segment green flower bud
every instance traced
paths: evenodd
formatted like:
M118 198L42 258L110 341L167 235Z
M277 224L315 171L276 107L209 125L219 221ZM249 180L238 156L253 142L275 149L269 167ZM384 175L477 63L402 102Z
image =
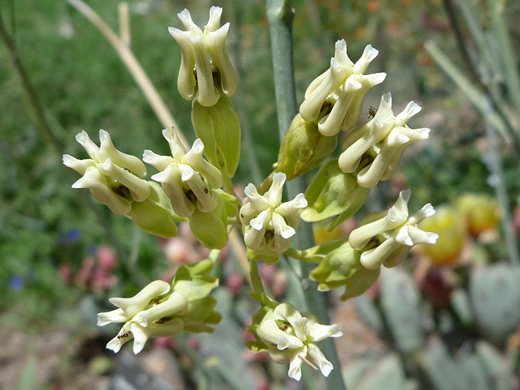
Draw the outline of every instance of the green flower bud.
M90 138L84 130L76 136L76 140L84 147L91 159L79 160L67 154L63 155L63 163L84 176L73 184L72 188L88 188L96 199L107 206L117 215L128 215L131 211L133 202L142 202L150 196L150 187L148 182L142 179L146 176L146 169L143 163L137 157L122 153L115 148L109 135L105 130L99 130L100 142L99 148Z
M196 209L189 218L189 223L191 231L200 242L208 248L213 249L221 249L228 243L227 222L227 214L224 202L217 195L218 202L217 207L211 212L204 212Z
M341 246L329 252L316 268L311 271L310 279L319 282L318 291L327 291L333 288L345 286L345 291L340 299L343 300L361 295L371 286L375 283L378 278L380 273L380 269L370 270L362 266L360 262L360 252L352 248L348 242L344 242Z
M170 27L169 32L179 45L181 49L182 61L178 79L178 86L179 92L184 99L190 100L195 97L202 106L210 107L216 104L221 96L221 92L226 96L230 97L236 92L238 81L236 73L228 57L225 45L229 28L229 22L220 28L220 20L223 8L211 6L209 20L203 32L192 20L189 11L185 9L177 15L187 31L183 31Z
M234 176L239 161L240 151L240 125L238 117L229 98L222 96L218 103L210 107L206 107L202 105L196 100L193 101L192 110L192 123L196 134L203 142L205 146L205 155L210 162L217 167L230 178Z
M358 184L355 176L348 174L342 172L338 165L338 159L332 159L325 164L318 172L313 179L306 191L305 196L309 203L307 207L301 212L302 219L309 222L323 221L334 216L338 216L331 226L333 227L353 215L365 202L369 193L369 189L362 188Z
M360 261L363 266L371 271L377 269L383 264L387 267L394 267L403 261L412 246L422 243L434 244L439 236L435 233L425 232L419 229L417 225L426 218L435 214L433 207L429 204L425 205L422 209L409 217L407 204L411 194L410 189L400 192L397 202L381 217L377 216L368 216L359 228L353 230L349 237L350 244L353 248L362 252Z
M366 47L362 56L355 64L349 59L345 40L336 41L335 50L335 55L331 60L330 69L325 72L313 81L306 90L305 99L300 108L300 114L307 122L318 121L318 129L321 134L328 136L336 135L340 129L348 131L356 124L359 118L364 97L368 90L374 86L384 81L386 74L382 73L363 75L370 64L379 52L370 45ZM332 106L328 113L322 110L328 106Z
M175 221L181 221L185 218L178 217L173 211L170 201L164 192L158 184L153 182L149 182L151 192L149 197L145 201L132 203L131 210L127 215L142 229L148 232L161 237L168 238L177 236L178 230Z
M410 102L400 115L394 116L392 109L392 102L391 93L382 96L380 107L373 119L366 124L353 130L345 139L342 146L344 150L339 158L339 166L344 173L355 173L360 186L367 188L373 187L381 180L386 180L394 173L398 166L405 147L416 141L428 138L429 128L411 129L406 125L407 121L422 109L416 103Z
M287 180L291 180L318 166L321 162L332 154L336 147L337 143L337 139L335 136L329 137L322 135L318 130L316 122L306 122L298 113L293 120L286 135L283 140L280 148L276 170L287 174Z
M212 325L216 325L220 321L220 316L214 309L216 302L209 294L218 284L218 279L209 276L213 263L208 259L188 266L181 266L177 271L171 282L157 281L152 282L132 298L111 298L110 302L119 308L110 312L98 313L98 326L102 326L112 323L125 323L116 337L107 344L107 348L117 353L127 341L134 339L133 351L136 355L143 349L147 340L152 337L172 337L178 335L181 331L194 332L213 332Z
M216 208L219 202L218 196L212 188L218 188L222 186L222 176L219 170L209 163L203 157L204 145L200 139L195 140L192 148L187 153L178 140L176 133L173 129L167 129L162 132L170 146L173 157L161 156L146 149L143 155L143 160L162 172L151 176L153 180L162 183L162 187L170 200L174 211L182 217L190 217L196 209L203 212L211 212Z

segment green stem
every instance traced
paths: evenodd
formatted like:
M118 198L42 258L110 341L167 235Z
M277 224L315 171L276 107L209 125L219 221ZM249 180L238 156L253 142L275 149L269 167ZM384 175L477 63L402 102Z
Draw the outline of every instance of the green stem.
M250 261L250 274L252 286L254 291L259 293L263 293L265 292L258 269L257 262L255 261Z
M490 122L488 121L486 115L486 134L489 144L489 153L490 157L489 166L490 171L497 180L495 187L497 197L502 210L502 221L506 243L510 261L513 266L520 266L520 258L518 250L518 245L514 231L512 227L512 222L511 213L503 169L502 168L502 161L496 138L495 130ZM489 100L486 105L486 109L490 111L491 109Z
M292 120L297 113L297 109L292 48L292 24L294 13L291 0L267 0L267 15L269 23L273 62L275 89L280 139L283 139ZM326 380L328 390L346 390L342 374L341 366L335 345L332 339L328 338L321 343L322 351L335 368ZM316 290L316 283L308 283L307 286L302 286L308 308L324 324L330 323L325 296ZM296 248L305 248L313 246L314 242L312 227L309 223L302 223L294 239ZM299 193L305 191L305 184L302 176L287 183L289 198L293 198ZM309 274L314 265L302 262L301 267L303 277L308 279Z
M11 36L8 33L3 22L2 15L0 11L0 38L4 43L7 49L8 55L14 69L20 80L22 86L22 90L28 102L38 129L43 139L47 141L57 152L61 154L63 150L63 144L54 133L46 118L43 107L39 99L35 88L18 54L15 43Z
M317 264L321 262L321 259L316 256L312 257L307 257L303 255L304 251L293 248L291 248L285 252L284 253L285 255L304 262L312 263Z

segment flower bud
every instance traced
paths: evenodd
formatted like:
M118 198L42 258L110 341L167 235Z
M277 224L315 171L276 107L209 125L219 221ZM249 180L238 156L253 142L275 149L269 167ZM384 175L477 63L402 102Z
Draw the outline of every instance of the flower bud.
M338 216L332 224L331 229L354 214L365 202L369 194L369 190L359 186L354 175L342 172L339 167L337 159L332 159L325 164L318 172L307 189L305 196L309 203L307 207L301 212L302 219L308 222L322 221L330 218L334 216Z
M316 268L311 271L310 279L319 282L318 291L327 291L334 288L345 286L345 292L339 299L344 300L361 295L371 287L377 280L380 273L380 269L370 270L362 266L360 262L360 252L352 248L347 241L339 247L329 252Z
M342 145L343 151L339 158L339 166L344 173L356 173L359 185L366 188L374 187L381 180L386 180L394 173L398 166L404 150L408 145L416 141L427 139L429 134L429 129L424 128L416 129L410 129L405 123L422 109L413 102L409 103L403 112L396 116L393 115L391 93L383 94L378 111L373 119L366 124L357 128L347 135Z
M184 99L191 100L196 96L197 101L203 106L210 107L218 103L221 93L229 97L236 92L238 81L236 73L229 59L225 46L229 27L229 22L220 28L220 20L223 8L211 6L209 20L203 32L192 20L189 11L185 9L177 15L187 31L183 31L170 27L169 32L179 45L181 50L182 60L178 78L178 86L179 92Z
M379 52L370 45L366 47L362 56L355 64L350 60L347 54L347 46L345 40L336 41L335 50L335 55L331 60L331 65L329 69L313 81L306 90L305 99L300 108L300 113L303 119L310 122L318 121L318 129L324 136L334 136L341 130L348 131L356 124L359 118L364 97L368 90L385 80L386 74L380 73L368 75L363 74Z
M238 117L229 98L222 96L218 103L210 107L205 107L195 100L193 101L192 110L192 123L196 134L202 141L205 146L205 155L210 162L230 178L234 176L239 161L240 151L240 125Z
M146 175L146 169L143 163L137 157L125 154L116 149L108 133L101 129L99 133L101 143L99 148L90 138L84 130L76 136L76 140L84 147L91 159L79 160L67 154L63 155L63 164L75 170L84 176L73 184L72 188L88 188L97 201L108 206L116 215L129 215L133 202L141 202L147 199L150 194L149 183L143 179Z
M276 170L287 174L287 180L291 180L318 166L321 162L332 154L336 147L337 143L337 139L335 136L329 137L322 135L318 130L316 123L304 121L300 114L297 114L293 120L283 140L280 148Z
M407 204L411 194L410 189L400 192L397 202L380 218L373 216L368 216L359 228L353 230L349 237L351 247L362 252L360 262L366 269L375 270L383 263L387 267L397 266L405 257L411 247L420 243L434 244L438 238L438 234L421 231L417 225L426 218L435 214L433 207L429 204L425 205L422 209L409 217Z
M258 324L254 324L250 328L259 342L263 343L273 361L280 364L289 364L289 377L299 381L301 377L301 369L303 362L315 369L320 369L323 375L328 376L333 368L332 364L326 359L316 343L329 337L341 337L342 333L337 325L322 325L317 322L317 318L309 313L300 313L291 304L283 303L278 305L273 309L269 309Z
M259 251L268 257L273 261L277 260L280 254L289 249L290 245L291 237L295 234L295 230L299 223L299 211L307 206L307 202L303 194L299 194L291 201L282 203L283 186L287 176L283 173L278 172L273 175L273 181L270 188L264 195L260 195L253 184L249 184L244 191L249 201L240 210L239 214L241 223L244 227L244 240L248 248L253 251ZM272 256L268 256L268 252L272 252ZM254 258L259 257L255 255Z
M164 192L158 184L153 182L149 182L150 188L150 196L144 202L134 202L128 215L135 223L138 226L145 231L164 238L169 238L177 236L178 228L174 222L184 220L175 214L171 206L170 201Z
M218 204L214 211L208 212L204 212L199 210L195 210L189 219L189 225L192 232L199 241L208 248L213 249L221 249L225 247L228 241L227 226L227 215L226 208L223 201L217 196L218 200Z
M190 217L196 209L203 212L211 212L216 208L219 202L218 196L212 188L218 188L222 186L222 176L219 170L209 163L203 157L204 146L200 138L195 141L190 151L186 152L179 142L174 129L165 129L162 133L170 145L172 157L160 156L148 150L143 153L143 160L161 171L153 176L152 179L161 183L165 193L170 200L175 213L182 217Z

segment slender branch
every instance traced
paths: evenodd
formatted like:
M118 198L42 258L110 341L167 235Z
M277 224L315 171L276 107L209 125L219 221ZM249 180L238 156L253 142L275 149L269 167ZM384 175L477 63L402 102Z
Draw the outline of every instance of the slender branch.
M129 10L127 2L121 2L118 6L120 36L121 40L126 46L130 47L131 43L131 35L129 15Z
M4 24L2 15L0 9L0 38L5 44L9 58L19 78L22 85L22 90L27 99L38 129L42 137L51 144L54 149L61 154L63 150L63 144L54 133L46 118L43 107L39 99L35 88L18 55L14 41L7 31Z
M105 37L114 48L144 94L150 105L159 119L163 127L168 128L172 126L176 128L180 140L188 149L188 143L181 130L154 86L133 53L128 45L123 42L111 28L86 4L81 0L65 0L93 24Z
M297 112L297 107L294 76L294 70L292 48L292 24L294 13L290 0L267 0L267 13L271 39L275 87L280 140L284 137L294 116ZM328 338L321 343L323 351L335 368L326 380L328 390L341 390L346 389L342 375L341 366L335 345L332 339ZM317 316L322 323L330 323L325 296L317 291L314 283L309 283L304 287L304 293L308 308L311 312ZM295 246L299 248L312 246L314 241L312 227L309 223L302 223L295 237ZM302 177L290 181L287 185L289 197L293 198L297 193L304 192L305 184ZM303 277L307 278L314 265L302 263L301 266Z
M250 277L253 289L253 291L260 293L264 293L265 292L263 284L259 273L258 268L257 262L253 260L250 264L251 264L250 269Z
M102 32L106 39L111 43L145 95L150 105L164 127L174 126L181 142L189 150L189 145L181 130L159 94L143 69L128 46L124 44L118 36L114 32L90 7L80 0L65 0L75 8ZM234 229L229 235L230 244L246 274L249 274L249 267L247 257L243 243Z
M488 82L484 82L479 72L478 68L472 59L465 41L463 32L455 11L452 0L443 0L444 7L451 24L454 29L457 45L466 66L465 67L471 76L471 79L477 84L478 88L486 95L493 110L502 120L505 126L505 127L512 137L513 144L517 151L520 151L520 142L518 133L510 119L503 109L503 105L499 100L498 96L495 95L491 89Z
M517 267L520 265L520 259L517 240L512 225L511 213L505 180L500 152L497 144L495 131L496 131L486 117L486 134L489 144L489 155L490 157L488 165L491 172L496 179L497 179L494 185L497 197L502 210L502 223L510 262ZM487 110L491 111L490 103L487 101L486 108Z

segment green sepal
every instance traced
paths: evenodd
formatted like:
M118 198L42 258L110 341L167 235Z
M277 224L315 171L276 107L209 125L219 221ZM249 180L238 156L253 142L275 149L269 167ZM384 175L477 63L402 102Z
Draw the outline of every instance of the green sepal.
M130 212L128 215L135 223L138 226L145 231L164 238L169 238L177 236L178 230L175 222L185 220L185 218L180 217L175 214L172 208L169 200L159 184L154 182L148 182L150 186L150 195L145 201L132 203Z
M278 262L278 261L280 257L280 253L270 250L271 249L253 250L248 248L247 253L247 258L253 261L258 261L263 260L269 265Z
M314 177L305 194L308 205L301 213L301 218L308 222L313 222L322 221L337 215L340 216L333 222L333 226L353 215L365 202L368 196L370 190L359 186L356 177L349 173L343 173L339 167L337 159L332 159L323 166Z
M276 308L276 307L279 303L268 296L267 294L259 292L249 291L249 295L260 304L262 308L267 310ZM255 314L256 315L259 313Z
M301 252L301 256L304 257L307 262L317 263L324 259L331 251L336 249L348 242L348 238L339 239L334 241L328 242L312 247Z
M240 151L240 125L238 117L229 98L222 94L216 105L209 107L205 107L198 103L197 99L193 99L192 112L192 122L196 134L202 141L205 147L204 152L207 159L230 178L234 176L239 161Z
M257 353L270 351L266 344L260 341L256 340L257 341L249 341L245 343L245 346L253 352Z
M328 137L321 134L315 122L308 122L303 119L299 113L294 118L286 134L281 143L276 171L287 174L287 180L290 180L303 174L316 167L333 153L337 145L337 136Z
M212 290L218 286L219 282L218 278L211 277L207 274L213 269L213 263L208 259L196 263L179 267L170 283L172 286L172 290L181 293L187 298L189 302L197 301L206 298Z
M227 215L226 208L223 201L220 199L219 204L216 209L211 212L206 213L196 209L189 218L190 229L197 239L205 246L210 249L221 249L228 243L227 222Z
M358 296L362 294L366 291L375 283L379 276L380 272L380 268L373 270L369 270L362 266L360 262L360 252L353 249L347 241L337 248L331 251L316 268L311 271L310 276L311 280L319 282L318 290L323 291L327 291L333 288L345 286L345 293L339 298L342 300Z
M206 319L210 316L217 303L216 299L209 295L201 299L189 303L188 308L186 312L183 316L183 319L193 322L202 322L206 323Z
M185 323L183 330L186 332L193 333L214 333L214 328L204 323Z

